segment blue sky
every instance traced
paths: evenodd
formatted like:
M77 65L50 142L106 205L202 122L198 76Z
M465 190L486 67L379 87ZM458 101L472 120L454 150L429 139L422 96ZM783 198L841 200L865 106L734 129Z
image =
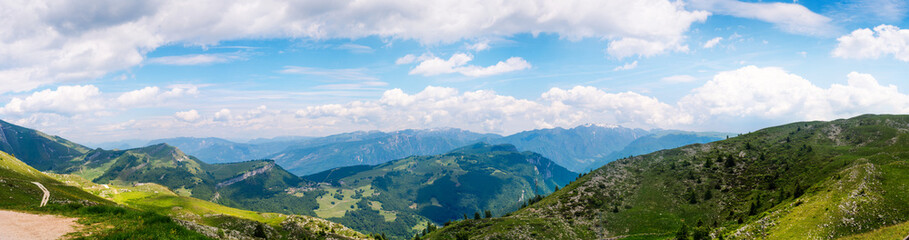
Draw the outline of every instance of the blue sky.
M451 127L503 134L538 128L571 127L586 123L706 131L746 132L793 121L829 120L867 113L909 114L909 47L908 2L892 0L818 1L649 0L635 1L432 1L305 1L293 3L265 1L141 2L101 1L85 4L56 4L36 1L2 2L4 29L0 39L0 119L84 142L94 142L186 136L244 139L292 135L318 136L351 131Z

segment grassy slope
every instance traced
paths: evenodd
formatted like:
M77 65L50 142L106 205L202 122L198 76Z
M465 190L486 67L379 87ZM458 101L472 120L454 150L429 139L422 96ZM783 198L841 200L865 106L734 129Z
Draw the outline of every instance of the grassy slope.
M75 175L53 175L69 184L80 187L92 193L130 207L174 217L204 225L223 228L230 228L224 221L235 221L225 216L269 224L280 235L287 235L288 231L281 227L291 216L274 213L262 213L232 208L206 201L190 197L181 196L160 185L151 183L131 186L122 186L93 183ZM303 216L292 216L302 220L297 222L305 223L304 228L310 236L318 236L318 233L333 233L334 238L355 239L360 239L368 237L339 224L316 218Z
M909 116L873 116L869 115L846 120L789 124L710 144L694 145L616 161L596 170L543 200L508 217L481 221L462 221L431 234L432 238L449 239L463 233L482 239L502 237L530 239L534 236L552 239L563 237L590 239L609 237L640 239L662 239L672 237L683 223L693 228L701 221L704 230L715 236L723 235L725 239L746 239L757 238L778 239L833 238L864 235L882 236L901 229L909 218L909 168L905 160L909 155ZM529 228L535 222L542 222L545 227Z
M315 199L316 192L294 196L285 193L285 189L300 187L306 182L275 165L273 161L259 160L225 164L207 164L191 156L185 154L177 148L164 144L158 144L145 147L121 151L93 150L71 161L70 167L55 171L60 173L75 174L97 183L113 183L123 185L134 183L158 183L183 195L216 202L227 206L265 212L276 212L290 214L300 214L315 215L312 210L317 206ZM221 184L242 175L268 166L268 171L259 173L232 184Z
M53 136L34 130L15 125L0 120L0 150L16 157L27 164L43 171L61 167L67 161L88 151L89 149L83 146L64 139L57 136Z
M202 235L191 231L173 222L170 218L150 212L139 211L116 206L110 202L74 187L66 185L42 173L9 155L0 151L0 200L0 208L39 214L52 214L78 218L78 223L82 225L79 232L71 233L69 237L93 239L207 239ZM51 199L46 207L37 207L43 193L32 182L40 182L51 192Z

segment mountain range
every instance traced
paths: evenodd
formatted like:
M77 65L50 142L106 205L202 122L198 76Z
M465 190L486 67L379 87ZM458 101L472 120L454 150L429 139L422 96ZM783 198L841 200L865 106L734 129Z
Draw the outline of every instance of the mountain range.
M329 184L322 188L328 192L319 198L320 205L316 212L317 216L332 220L362 231L388 233L392 236L411 237L413 227L423 227L428 223L439 224L489 210L499 215L518 209L521 204L536 196L548 194L560 186L564 186L577 177L576 173L571 172L539 154L528 152L520 152L512 145L494 145L477 143L439 155L410 157L372 166L356 166L339 168L303 177L307 180Z
M567 159L569 163L579 163L607 161L603 156L619 156L696 141L712 141L719 137L698 133L585 125L570 129L547 129L524 132L507 137L474 133L457 129L405 130L394 132L356 132L320 138L300 138L276 140L259 140L255 143L237 143L215 138L178 138L152 141L148 146L122 150L90 149L63 139L9 124L7 135L38 137L19 138L15 146L42 146L34 151L42 154L25 155L33 162L50 166L45 171L74 175L93 183L126 186L142 183L159 184L178 196L205 200L231 207L257 211L315 216L341 223L363 232L381 232L398 239L406 238L427 226L452 221L474 213L490 212L497 216L519 209L521 205L551 192L575 179L578 175L543 155L523 150L534 149ZM257 158L277 149L285 149L272 155L275 160L252 160L224 163L207 163L168 143L180 144L187 149L200 152L212 158L232 155L247 158ZM299 177L283 168L299 156L305 156L314 161L305 161L304 169L328 169L311 175ZM394 160L382 159L405 155ZM507 142L522 144L519 148ZM52 149L45 154L40 149ZM48 153L68 153L59 156ZM56 146L59 150L43 146Z
M909 116L866 115L853 118L826 122L800 122L765 129L729 139L706 144L697 144L614 161L585 175L576 181L536 203L501 218L459 221L426 236L427 239L452 239L465 236L480 239L669 239L903 239L909 230L909 188L905 188L909 175Z
M655 129L651 130L635 129L613 126L587 124L568 129L560 128L530 130L503 137L495 134L482 134L453 128L397 131L393 132L361 131L316 138L260 140L247 143L239 143L217 138L177 138L153 140L148 144L168 143L208 163L220 163L244 161L254 159L272 159L292 173L303 176L338 167L379 164L409 156L441 154L462 146L479 142L515 145L519 150L536 152L575 172L586 172L610 161L631 155L639 155L662 149L672 148L695 143L705 143L722 139L731 134L690 132Z

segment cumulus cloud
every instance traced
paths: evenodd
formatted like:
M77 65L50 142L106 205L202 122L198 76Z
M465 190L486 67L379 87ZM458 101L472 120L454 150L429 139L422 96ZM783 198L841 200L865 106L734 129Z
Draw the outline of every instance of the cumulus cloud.
M712 48L718 44L724 38L720 37L717 37L710 40L709 40L703 44L703 48Z
M634 62L624 64L624 65L614 68L613 71L620 71L629 70L633 69L637 67L638 63L637 61L632 61Z
M892 85L882 86L871 75L852 72L848 76L848 85L835 84L826 90L797 75L789 73L780 68L747 66L736 70L719 73L711 80L680 100L679 105L684 111L691 113L702 120L723 116L740 117L754 117L787 121L794 120L827 120L852 116L865 113L907 113L909 109L909 96L898 92L897 87Z
M63 86L59 87L55 90L48 89L32 93L30 96L23 98L14 98L8 103L4 107L0 108L0 113L7 114L22 114L36 112L41 112L68 115L92 111L96 111L105 109L105 102L100 99L101 92L97 87L90 85L82 86Z
M225 108L220 110L214 114L214 121L224 122L225 121L229 121L231 118L232 117L230 109L227 109Z
M125 107L146 106L158 104L164 101L175 98L190 95L195 95L199 93L198 88L194 86L176 86L167 91L163 91L159 88L155 86L145 88L124 93L116 98L116 102L120 104L121 107Z
M152 106L163 103L165 101L185 96L198 94L198 89L193 86L175 86L166 92L157 87L148 87L123 93L116 97L104 94L96 87L92 85L82 85L80 86L61 86L54 90L48 89L32 93L26 97L14 97L0 109L0 114L10 114L23 115L45 113L70 116L78 114L90 113L109 110L113 108L126 108Z
M301 122L329 129L366 129L395 130L409 128L455 127L477 131L508 133L537 128L570 127L585 123L609 123L635 127L683 128L688 129L708 123L733 119L762 119L780 123L804 120L828 120L868 113L909 113L909 96L899 92L895 85L882 85L869 74L850 73L845 84L834 84L828 88L819 87L802 77L779 68L747 66L738 69L718 73L710 80L673 103L635 92L611 92L591 86L578 86L566 89L553 87L535 99L522 99L486 90L462 92L452 88L430 86L419 92L407 93L399 89L387 90L380 99L310 106L296 111L294 115ZM696 79L686 74L664 78L666 82L687 82Z
M140 64L147 59L145 54L163 45L176 44L210 46L223 41L253 38L304 38L308 39L359 38L371 36L393 39L415 40L423 44L452 43L460 40L510 36L522 33L552 33L568 39L596 38L610 41L609 52L619 57L638 55L651 55L684 48L680 43L692 23L705 21L710 14L705 11L688 11L682 1L658 0L625 1L621 0L593 1L571 0L566 1L522 0L490 1L462 1L458 0L405 2L386 0L352 1L304 1L278 2L265 0L249 2L240 0L192 2L171 0L128 2L108 0L84 2L49 3L44 1L15 1L0 1L0 9L8 9L0 17L5 28L0 34L0 77L6 81L0 87L0 93L30 90L46 84L95 78ZM154 58L153 62L176 64L216 63L224 60L207 55ZM352 51L361 51L365 48L350 45Z
M518 57L512 57L504 61L500 61L494 65L483 67L466 64L474 59L472 55L463 53L455 53L447 60L436 57L429 58L422 61L408 73L414 75L432 76L442 74L459 73L465 76L476 77L495 75L516 71L527 69L532 66L522 58ZM406 56L398 61L405 62L416 60Z
M162 129L158 137L186 134L240 137L297 134L317 135L362 130L381 130L390 131L411 128L455 127L480 132L512 133L536 128L571 127L586 123L610 123L628 127L690 129L721 131L747 131L767 125L806 120L828 120L870 113L909 114L909 97L893 85L881 83L871 75L854 72L847 75L843 82L821 87L800 76L775 67L748 66L718 73L702 85L688 92L677 101L671 102L641 93L629 91L612 91L591 86L576 86L568 88L552 88L536 96L523 98L498 93L490 90L460 91L454 88L429 86L418 92L406 92L400 89L386 90L380 97L349 102L298 107L254 105L213 106L209 103L198 105L181 105L167 114L117 123L105 122L106 129L85 128L88 135L111 134L135 135L138 129ZM102 111L122 104L117 99L125 94L104 94L90 86L71 86L37 92L34 96L22 97L4 105L0 113L14 117L14 122L35 126L49 121L59 123L79 119L80 114ZM159 96L168 91L145 88L129 93L136 96ZM664 82L684 82L695 78L685 75L665 77ZM159 99L155 97L142 97L136 99ZM750 122L739 126L733 126L742 122Z
M406 128L456 127L478 131L513 132L535 128L559 126L573 126L583 123L604 121L638 126L651 125L671 125L688 123L690 118L682 116L669 105L659 102L656 98L648 97L633 92L609 93L593 87L576 87L569 89L554 88L542 94L539 100L520 99L511 96L499 95L492 91L482 90L462 93L453 88L435 87L431 86L415 94L408 94L399 89L387 90L378 101L356 101L344 104L331 104L312 106L296 111L296 116L307 121L318 121L338 126L368 126L385 130L392 130Z
M195 122L201 119L202 118L200 114L199 114L197 110L194 109L192 110L177 112L173 116L179 120L186 122Z
M735 0L692 0L691 4L694 8L706 10L718 14L729 15L738 17L754 19L772 23L778 28L782 30L790 33L810 35L829 35L835 32L835 28L831 23L831 19L825 16L818 14L799 4L795 3L785 3L775 2L771 3L751 2L743 2Z
M876 59L884 55L891 55L896 59L902 61L909 61L909 29L900 29L899 27L888 25L881 25L871 29L864 28L855 30L851 34L839 37L837 47L830 53L835 57L855 59Z

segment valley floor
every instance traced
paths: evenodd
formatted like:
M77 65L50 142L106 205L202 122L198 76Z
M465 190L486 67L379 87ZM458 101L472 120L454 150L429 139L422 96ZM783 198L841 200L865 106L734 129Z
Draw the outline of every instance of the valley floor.
M42 215L0 210L0 240L7 240L30 239L38 240L47 239L58 239L69 233L77 231L76 227L75 218L69 218L51 215Z

